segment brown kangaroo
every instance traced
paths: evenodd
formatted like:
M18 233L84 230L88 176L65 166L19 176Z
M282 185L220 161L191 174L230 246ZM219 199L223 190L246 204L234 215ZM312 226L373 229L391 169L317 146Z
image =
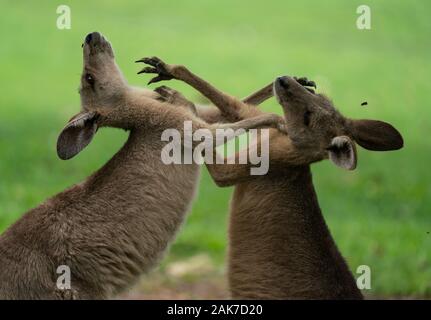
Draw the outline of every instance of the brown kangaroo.
M172 128L182 132L185 120L193 121L193 129L208 128L213 132L217 128L248 128L272 125L277 127L283 119L275 115L269 115L232 124L208 125L194 115L192 105L180 96L175 99L176 104L166 103L163 87L156 92L130 87L126 82L115 62L111 45L103 36L96 32L88 35L83 45L84 68L82 74L80 91L82 111L71 119L59 136L57 146L58 156L64 160L73 157L89 144L98 128L107 127L121 128L130 132L127 142L104 166L82 182L51 198L28 212L0 236L0 299L90 299L111 297L125 289L158 261L179 228L194 196L199 174L198 164L166 165L161 161L161 151L166 143L160 140L163 129ZM58 276L57 268L64 265L70 268L70 286L57 287Z
M355 142L369 150L383 151L400 149L403 145L403 140L399 132L389 124L374 120L355 120L346 118L339 113L325 96L316 93L306 86L316 86L305 78L279 77L272 83L243 101L250 103L260 103L274 94L283 109L287 126L287 136L271 128L269 153L270 165L268 174L260 176L250 176L250 164L207 164L210 173L219 186L235 185L230 214L229 264L228 274L232 298L240 299L359 299L363 298L347 265L337 248L322 215L313 185L310 164L328 158L336 165L352 171L356 166L357 157ZM219 108L220 112L212 111L212 116L202 115L208 121L221 118L232 121L262 114L259 110L219 91L189 71L183 66L166 64L156 58L144 60L154 68L146 68L142 72L160 74L152 82L170 79L182 80L198 90ZM254 147L260 148L257 140ZM236 161L240 153L236 153Z

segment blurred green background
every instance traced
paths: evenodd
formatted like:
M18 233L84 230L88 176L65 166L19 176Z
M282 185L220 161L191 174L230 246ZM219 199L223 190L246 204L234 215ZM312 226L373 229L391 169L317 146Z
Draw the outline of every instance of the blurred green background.
M362 264L371 266L373 289L364 293L380 297L431 297L431 174L430 165L431 99L429 75L431 71L431 3L427 1L249 1L90 1L51 1L37 2L0 0L0 231L4 230L27 210L37 205L48 197L81 180L105 163L120 147L127 137L124 132L109 129L100 131L91 145L75 158L67 162L58 160L55 150L56 138L63 125L79 108L79 96L77 92L82 64L81 42L88 32L99 31L106 35L115 49L118 63L131 84L145 86L149 76L137 76L138 66L132 62L138 58L151 55L161 56L167 62L184 64L222 90L241 97L268 83L278 74L305 75L317 82L319 90L328 94L343 113L352 117L381 119L392 123L404 134L405 148L398 152L375 153L360 149L358 168L355 172L342 171L326 161L313 166L314 179L322 209L335 239L353 272ZM229 200L232 189L218 189L205 171L201 180L198 197L193 209L164 263L203 253L207 254L215 265L223 267L227 239L227 217ZM356 29L356 9L361 3L371 6L372 30ZM57 30L56 7L65 3L71 7L72 30ZM177 82L169 84L196 102L204 101L195 91ZM262 106L265 110L281 113L279 106L272 98ZM368 107L361 106L362 101L368 101Z

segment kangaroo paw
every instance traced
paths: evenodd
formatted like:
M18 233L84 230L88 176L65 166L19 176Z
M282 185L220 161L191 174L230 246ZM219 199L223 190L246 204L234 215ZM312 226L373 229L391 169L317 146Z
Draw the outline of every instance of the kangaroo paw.
M316 89L317 87L315 82L311 80L307 80L309 79L306 77L294 77L294 78L297 82L303 86L310 92L314 94L316 92L312 89L308 87L313 87Z
M295 80L300 84L304 86L313 87L316 89L317 87L315 82L311 80L307 80L309 79L306 77L294 77Z
M158 99L160 101L171 103L171 104L179 106L184 106L189 108L195 113L196 113L196 109L194 104L190 101L185 98L181 93L176 90L166 86L160 86L153 90L156 92L160 95Z
M174 104L179 104L183 105L187 102L190 103L181 93L176 90L166 86L160 86L153 90L156 92L160 95L160 100L168 102Z
M141 62L149 65L149 67L146 67L139 71L138 74L147 73L153 74L157 74L157 76L152 78L148 83L148 84L155 83L160 81L169 80L173 79L174 77L169 70L169 65L165 64L162 60L156 57L153 57L149 58L143 58L135 62L139 63Z

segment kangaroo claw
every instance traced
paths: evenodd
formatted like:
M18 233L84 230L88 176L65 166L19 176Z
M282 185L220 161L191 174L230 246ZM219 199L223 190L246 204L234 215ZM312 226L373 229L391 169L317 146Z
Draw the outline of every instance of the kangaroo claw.
M161 75L159 75L151 79L148 83L148 85L154 83L162 81L174 79L173 78L172 76Z
M152 67L146 67L139 71L138 74L147 73L151 73L158 74L157 76L151 79L148 83L149 84L167 80L170 80L174 78L167 69L167 65L160 59L156 57L147 57L138 60L135 62L139 63L141 62L149 65Z
M138 72L138 74L147 73L157 73L157 69L152 67L146 67L144 68Z
M140 59L134 62L138 63L143 62L143 63L151 65L155 67L159 64L163 64L162 60L157 57L145 57Z
M314 81L310 80L309 81L307 77L294 77L295 80L299 83L304 86L313 87L316 89L317 89L316 83Z

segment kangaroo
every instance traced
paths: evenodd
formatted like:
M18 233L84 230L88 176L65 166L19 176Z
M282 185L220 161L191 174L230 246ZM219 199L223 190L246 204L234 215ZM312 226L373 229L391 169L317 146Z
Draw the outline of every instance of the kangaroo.
M402 135L388 123L375 120L355 120L344 117L324 95L315 93L311 87L316 84L306 78L279 77L272 83L242 101L221 92L180 65L168 65L156 57L143 61L154 66L145 68L143 72L160 74L152 82L170 79L177 79L185 82L199 91L220 109L219 116L229 121L243 119L263 113L247 103L260 103L274 94L284 111L287 135L271 128L269 153L270 165L268 174L260 176L250 176L249 164L207 164L207 168L218 186L235 186L231 204L229 230L229 251L228 276L231 296L236 299L359 299L363 298L348 267L332 237L321 212L313 185L310 164L329 158L337 166L350 170L355 169L357 162L356 143L368 150L383 151L400 149L403 145ZM258 148L260 142L256 141L254 148ZM239 157L241 151L234 156Z
M208 125L194 115L193 106L180 96L174 98L175 105L164 101L166 96L162 87L155 92L129 86L115 62L112 46L101 34L95 32L86 36L83 46L83 68L80 91L82 110L70 120L60 134L57 143L57 151L60 159L70 159L84 149L91 141L99 128L108 127L120 128L130 132L127 142L105 165L82 182L58 194L28 212L0 236L0 299L95 299L112 297L127 288L144 272L156 264L178 230L193 199L199 175L198 164L182 165L165 165L161 159L161 151L165 143L160 140L163 129L174 128L181 131L186 120L192 121L193 129L208 128L213 132L217 128L248 128L266 126L278 126L283 119L273 114L232 124ZM58 271L60 266L69 267L70 287L63 285L57 287Z

